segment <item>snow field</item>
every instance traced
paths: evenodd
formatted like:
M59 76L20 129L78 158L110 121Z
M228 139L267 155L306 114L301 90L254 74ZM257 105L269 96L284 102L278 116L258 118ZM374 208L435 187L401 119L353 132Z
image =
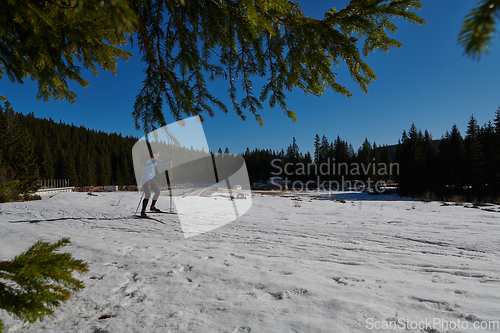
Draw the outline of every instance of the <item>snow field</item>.
M0 260L10 259L41 238L52 241L69 236L73 244L63 249L90 263L90 272L81 278L86 287L43 322L30 325L14 320L4 312L0 312L9 332L257 332L373 332L368 323L377 323L422 321L438 318L451 322L463 321L471 327L452 332L479 332L472 329L472 323L500 321L500 210L497 205L489 208L494 211L401 200L394 196L372 196L356 193L335 193L331 196L312 192L300 194L297 206L297 194L269 195L254 193L251 209L237 220L216 230L185 239L177 216L154 215L164 223L130 217L139 200L139 194L130 192L114 192L89 196L84 193L62 193L41 201L2 204L0 219ZM392 327L377 332L447 332L439 327L431 329ZM157 207L168 209L167 193L162 193ZM480 332L500 332L499 326ZM345 203L333 200L343 198Z

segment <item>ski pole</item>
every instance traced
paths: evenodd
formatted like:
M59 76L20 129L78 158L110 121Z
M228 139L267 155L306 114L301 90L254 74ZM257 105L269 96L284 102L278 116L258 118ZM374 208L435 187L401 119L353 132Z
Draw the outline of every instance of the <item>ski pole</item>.
M169 212L172 213L172 194L173 196L172 189L172 178L173 160L173 156L171 156L170 167L170 176L169 183L170 195Z
M138 209L142 201L143 195L144 197L144 191L141 196L141 198L136 209L135 214L136 215L137 215Z
M173 212L172 207L172 199L173 201L172 194L172 189L170 186L170 197L169 212L171 213Z

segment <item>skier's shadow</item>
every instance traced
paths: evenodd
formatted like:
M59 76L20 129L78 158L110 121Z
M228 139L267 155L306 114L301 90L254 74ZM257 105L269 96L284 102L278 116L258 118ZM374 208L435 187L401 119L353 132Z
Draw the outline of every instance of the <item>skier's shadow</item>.
M74 220L97 221L102 221L121 220L125 220L130 219L129 217L125 217L105 218L74 218L69 217L65 218L61 218L47 219L27 220L13 221L9 221L9 223L33 223L48 222L65 221Z

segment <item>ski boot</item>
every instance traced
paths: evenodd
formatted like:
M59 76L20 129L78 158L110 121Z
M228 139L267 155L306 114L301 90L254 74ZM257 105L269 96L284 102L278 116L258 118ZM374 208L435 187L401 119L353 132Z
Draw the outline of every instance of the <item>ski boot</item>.
M151 206L150 209L151 212L155 212L157 213L162 212L162 211L154 206Z

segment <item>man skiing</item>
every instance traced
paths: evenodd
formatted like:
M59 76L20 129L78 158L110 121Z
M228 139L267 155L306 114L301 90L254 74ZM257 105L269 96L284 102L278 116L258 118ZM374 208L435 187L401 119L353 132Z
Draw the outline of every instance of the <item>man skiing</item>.
M154 196L151 202L150 211L155 212L162 212L155 205L160 194L160 188L158 184L154 178L155 176L156 170L158 163L163 164L164 161L158 160L159 156L159 152L154 152L156 153L151 153L151 157L146 160L142 176L144 182L143 189L145 195L141 212L141 217L147 217L146 210L152 190L154 192Z

